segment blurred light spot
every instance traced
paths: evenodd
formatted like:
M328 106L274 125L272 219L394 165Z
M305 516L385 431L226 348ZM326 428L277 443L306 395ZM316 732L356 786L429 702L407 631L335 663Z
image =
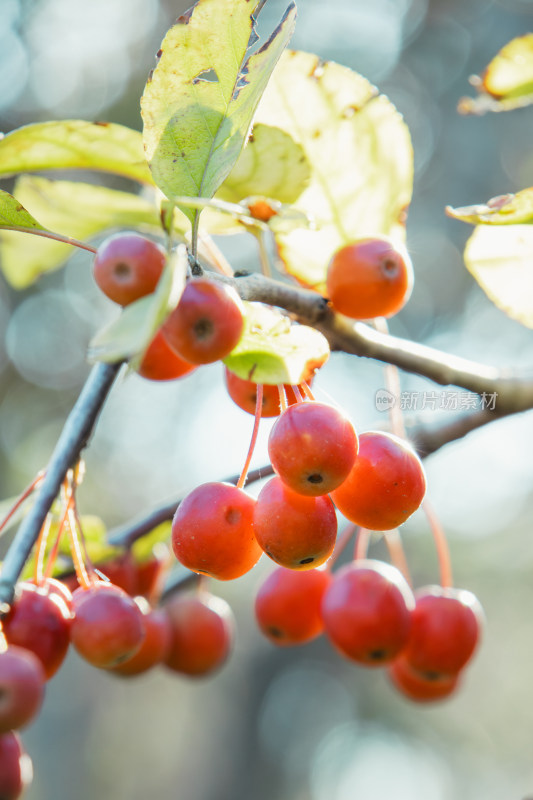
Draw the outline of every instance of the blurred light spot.
M26 85L29 70L27 52L17 33L9 28L2 29L0 26L0 109L8 108L16 101Z
M357 798L392 798L396 800L444 800L449 794L451 776L445 763L420 742L403 736L398 736L376 726L357 726L352 723L336 727L321 743L313 762L311 794L312 800L353 800Z
M258 724L260 741L272 760L292 776L302 776L307 774L313 753L318 744L331 728L349 719L353 712L354 700L341 683L320 666L309 665L287 669L273 681L267 693L260 711Z
M471 36L465 27L449 17L437 17L425 28L423 36L416 40L405 54L405 62L415 74L421 76L424 82L433 94L440 94L446 90L463 71L469 55L471 46Z
M23 301L13 313L7 329L6 344L8 354L17 370L27 381L41 386L53 388L67 388L79 384L83 379L87 371L85 358L89 335L87 327L80 318L77 309L77 297L55 290L47 290L38 295L34 295Z

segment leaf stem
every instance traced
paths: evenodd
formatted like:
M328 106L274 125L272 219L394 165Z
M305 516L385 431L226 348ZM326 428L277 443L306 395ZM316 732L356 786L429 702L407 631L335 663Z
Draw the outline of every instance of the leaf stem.
M42 237L47 238L85 250L95 254L97 253L97 249L85 243L75 239L43 229L24 228L17 226L2 225L1 230L10 230L22 233L26 233Z

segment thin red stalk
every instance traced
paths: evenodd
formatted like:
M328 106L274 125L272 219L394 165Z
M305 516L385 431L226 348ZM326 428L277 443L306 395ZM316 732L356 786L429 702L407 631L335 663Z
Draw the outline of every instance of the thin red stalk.
M280 401L280 405L281 413L287 410L288 406L286 394L285 389L283 384L278 384L278 388Z
M444 530L437 516L429 502L427 500L423 502L422 507L431 529L436 547L440 572L440 580L441 586L445 588L453 586L453 577L450 552L448 544Z
M327 570L330 571L345 548L351 539L357 532L358 526L350 522L344 529L336 541L334 551L327 563Z
M71 495L67 508L67 519L66 523L69 532L71 553L78 581L81 586L86 589L90 588L94 582L94 574L90 577L87 571L83 556L77 524L76 516L74 512L74 499Z
M291 385L291 389L292 389L295 395L297 402L300 403L304 401L304 396L303 398L302 394L298 385Z
M81 522L76 502L75 494L73 493L74 504L73 507L73 512L79 537L83 551L83 557L85 566L91 582L94 583L98 581L93 563L89 556Z
M391 560L394 565L403 575L410 586L412 586L412 582L405 553L401 539L401 538L398 528L384 533L385 542L389 552Z
M242 489L244 486L255 447L257 439L262 410L263 400L263 384L257 384L256 400L256 404L254 424L250 445L243 469L237 483L237 488Z
M308 400L313 401L315 401L315 398L307 382L303 381L300 385L301 390L302 389Z
M34 574L34 584L39 585L43 582L44 570L44 565L46 550L51 524L51 515L48 514L41 529L37 543L36 550Z
M18 498L0 523L0 532L4 529L11 518L27 498L32 494L44 477L44 471L40 471L34 479L22 493Z
M371 533L372 532L365 528L360 528L357 536L356 543L354 551L354 561L367 558L368 547L370 542Z

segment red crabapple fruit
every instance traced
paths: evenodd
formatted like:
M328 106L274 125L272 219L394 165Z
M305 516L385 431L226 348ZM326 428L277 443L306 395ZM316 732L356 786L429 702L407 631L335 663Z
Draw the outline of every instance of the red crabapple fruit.
M126 306L146 295L154 292L166 262L166 252L156 243L136 233L117 233L104 241L97 250L93 266L93 272L96 283L107 297L122 306Z

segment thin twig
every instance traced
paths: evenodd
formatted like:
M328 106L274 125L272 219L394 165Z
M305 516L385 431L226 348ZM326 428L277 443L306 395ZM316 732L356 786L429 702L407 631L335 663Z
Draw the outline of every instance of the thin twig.
M45 476L36 494L36 501L23 520L5 556L0 577L0 613L6 613L13 596L15 584L36 541L47 514L59 492L62 483L69 469L75 465L92 432L98 416L121 365L98 363L92 370L72 410L67 419L47 467Z

